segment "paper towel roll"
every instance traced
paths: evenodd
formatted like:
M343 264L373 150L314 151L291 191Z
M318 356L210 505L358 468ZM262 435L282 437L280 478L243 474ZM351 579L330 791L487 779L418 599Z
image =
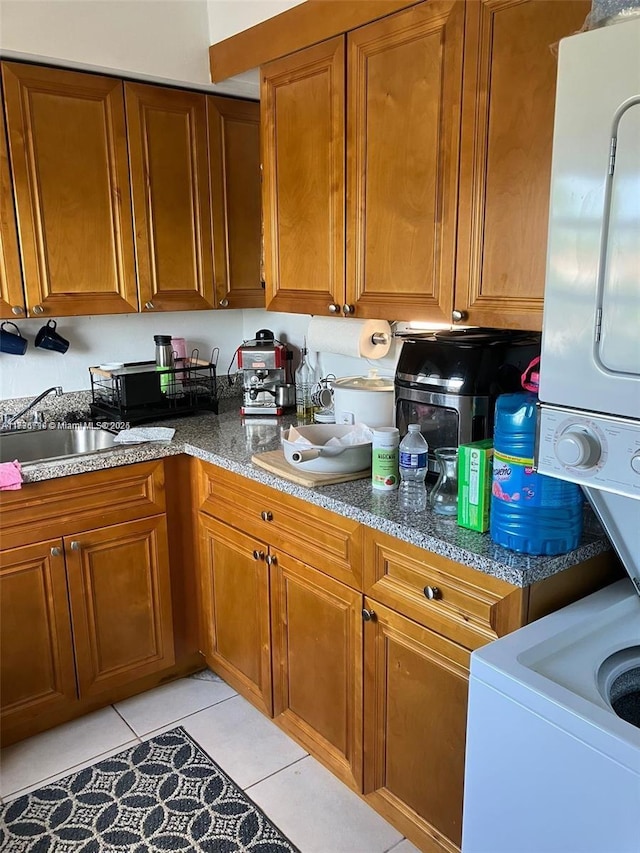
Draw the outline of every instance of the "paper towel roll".
M307 334L307 349L318 352L333 353L347 356L374 359L382 358L388 354L391 344L392 336L390 324L384 320L345 319L315 316L310 319ZM386 335L386 343L373 343L373 334Z

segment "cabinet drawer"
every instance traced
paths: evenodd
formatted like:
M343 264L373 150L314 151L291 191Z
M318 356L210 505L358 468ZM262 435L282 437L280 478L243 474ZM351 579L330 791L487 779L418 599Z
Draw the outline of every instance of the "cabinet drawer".
M58 537L165 512L164 470L162 462L153 461L24 485L20 491L3 492L0 496L0 511L2 518L2 548L10 548L49 538Z
M201 462L199 482L199 506L201 510L279 549L356 589L361 590L362 574L362 528L359 523L211 464Z
M374 530L365 527L364 542L364 593L428 627L452 638L469 648L474 648L513 630L523 623L523 615L526 599L525 590L423 549ZM431 590L434 598L426 597Z

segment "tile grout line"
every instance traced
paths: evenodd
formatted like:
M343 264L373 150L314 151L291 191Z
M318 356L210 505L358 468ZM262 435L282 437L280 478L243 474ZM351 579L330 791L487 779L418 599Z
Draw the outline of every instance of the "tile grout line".
M31 784L26 785L11 793L3 795L3 802L6 804L45 785L53 784L71 774L87 768L91 766L104 758L111 757L141 741L135 734L134 737L127 741L110 750L105 751L61 770Z
M204 707L189 713L165 724L141 734L136 733L132 727L120 713L120 715L124 721L128 726L141 741L157 734L163 733L187 720L191 717L201 712L217 706L232 699L237 698L241 694L235 693L234 695L226 697Z
M312 756L307 752L305 755L271 773L255 782L243 789L242 790L246 792L250 791L255 786L273 777L306 759Z
M119 711L114 703L110 706L116 713L123 722L132 733L135 738L140 742L140 737L137 733Z
M404 835L403 838L385 851L383 852L386 853L393 853L393 851L397 849L403 842L408 840Z

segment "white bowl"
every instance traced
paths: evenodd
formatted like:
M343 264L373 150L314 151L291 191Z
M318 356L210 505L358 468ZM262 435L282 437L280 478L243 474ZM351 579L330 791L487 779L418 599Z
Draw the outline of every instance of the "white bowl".
M371 440L353 445L326 445L331 438L341 438L354 430L352 425L315 424L296 428L297 433L310 441L309 446L289 439L289 430L285 435L282 442L285 459L292 467L316 473L351 473L367 470L371 465Z

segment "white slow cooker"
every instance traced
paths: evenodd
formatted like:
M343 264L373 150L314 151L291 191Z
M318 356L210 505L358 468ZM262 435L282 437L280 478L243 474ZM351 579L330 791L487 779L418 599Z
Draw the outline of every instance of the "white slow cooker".
M376 370L372 370L368 377L346 377L338 379L332 381L333 396L336 424L346 424L363 423L370 427L395 426L394 397L394 382L392 378L379 377Z

